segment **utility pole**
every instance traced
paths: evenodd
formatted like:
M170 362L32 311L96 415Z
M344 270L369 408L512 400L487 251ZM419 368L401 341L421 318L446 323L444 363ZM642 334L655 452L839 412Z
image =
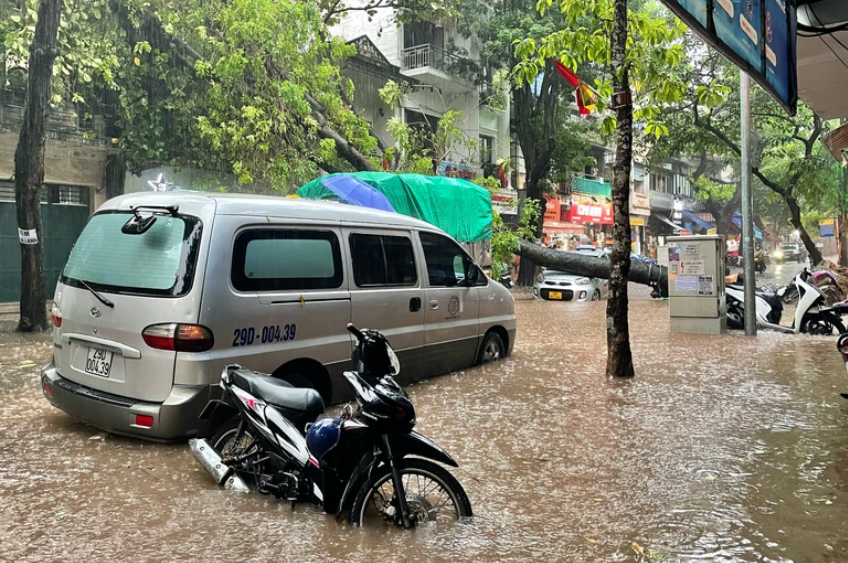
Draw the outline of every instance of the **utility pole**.
M741 159L742 243L744 284L744 298L745 302L744 313L745 334L749 336L755 336L757 332L756 321L754 250L753 204L751 184L750 132L751 122L750 95L750 78L744 71L740 71L741 85L740 93L741 101Z

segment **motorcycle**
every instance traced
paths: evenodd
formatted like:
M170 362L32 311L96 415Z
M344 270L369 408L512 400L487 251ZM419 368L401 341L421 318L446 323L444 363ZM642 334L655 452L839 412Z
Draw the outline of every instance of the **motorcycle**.
M757 292L755 302L757 325L761 328L790 333L805 333L823 335L830 335L835 328L839 333L846 332L841 317L848 312L848 304L840 304L830 307L826 306L825 297L817 287L810 282L811 274L805 267L795 278L793 283L800 296L792 325L788 327L780 325L783 309L783 298L789 286L781 288L775 293ZM728 328L735 329L744 329L744 288L740 277L735 284L727 284L726 289L726 309Z
M840 301L841 291L836 275L831 270L819 270L812 272L813 284L824 293L828 303L835 303ZM799 295L793 281L787 286L787 290L783 295L782 299L784 303L789 304L797 301Z
M348 323L347 328L357 341L352 357L355 371L343 372L359 406L345 405L338 417L315 420L325 409L320 393L310 388L296 388L285 382L235 364L225 367L221 377L222 399L209 401L201 416L206 422L198 438L189 441L194 458L225 488L242 491L253 489L293 503L306 502L321 505L325 512L341 518L347 515L354 526L383 522L402 528L412 528L421 523L472 516L471 504L462 486L441 464L458 467L454 459L432 441L413 430L416 420L415 408L404 389L394 380L401 366L387 339L377 330L359 329Z
M508 289L512 289L514 286L514 282L509 274L505 272L499 276L499 281L502 285Z
M840 353L843 361L845 364L847 370L848 368L848 333L840 335L837 341L837 349ZM848 393L840 393L840 396L848 400Z
M767 261L765 253L761 250L757 250L754 255L754 265L756 273L764 273L767 269Z

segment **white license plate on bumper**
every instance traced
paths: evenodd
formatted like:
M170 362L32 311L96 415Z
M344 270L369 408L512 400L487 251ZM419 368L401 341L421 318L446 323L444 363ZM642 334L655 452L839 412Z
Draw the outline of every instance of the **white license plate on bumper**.
M97 376L108 378L109 376L112 364L113 352L96 348L89 348L88 351L85 366L85 372Z

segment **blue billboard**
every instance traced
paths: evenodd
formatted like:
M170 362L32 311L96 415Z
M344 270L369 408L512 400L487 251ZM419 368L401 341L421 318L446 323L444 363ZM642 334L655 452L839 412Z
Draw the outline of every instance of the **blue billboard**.
M794 116L797 102L796 49L796 13L795 0L660 0L705 41L746 72L780 103L787 112Z

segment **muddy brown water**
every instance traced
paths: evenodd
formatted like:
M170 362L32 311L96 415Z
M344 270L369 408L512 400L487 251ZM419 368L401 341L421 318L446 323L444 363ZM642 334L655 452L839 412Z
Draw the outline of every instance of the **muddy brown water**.
M446 448L462 465L455 473L467 489L476 515L471 523L422 527L414 531L354 530L309 506L292 507L257 494L240 495L219 490L193 460L185 445L159 445L110 436L73 420L42 399L35 367L49 357L48 337L0 334L0 560L5 561L432 561L848 561L848 403L837 394L848 389L845 370L831 338L762 333L758 338L669 334L667 302L632 301L631 326L637 378L629 382L604 379L604 303L572 304L518 300L519 336L514 355L502 362L435 379L409 388L419 414L418 429Z

